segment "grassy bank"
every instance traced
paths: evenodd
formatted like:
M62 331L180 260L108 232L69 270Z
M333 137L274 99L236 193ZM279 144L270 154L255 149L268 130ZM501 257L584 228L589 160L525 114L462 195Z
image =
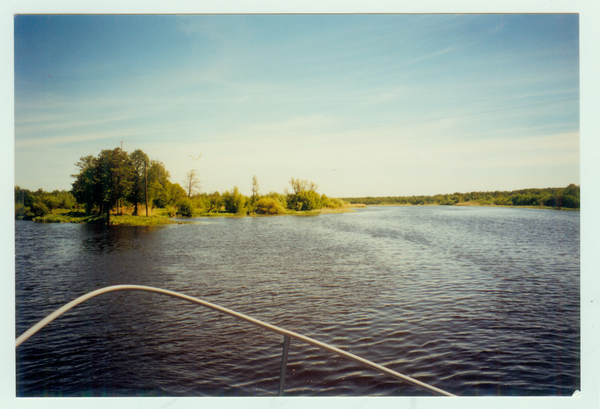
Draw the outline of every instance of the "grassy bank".
M87 214L82 211L72 211L56 209L44 216L33 218L33 221L44 223L77 223L100 224L104 224L106 219L105 215L101 215ZM170 219L166 216L161 215L145 217L143 216L119 215L110 215L110 225L116 225L139 226L147 226L171 224L179 222Z
M128 214L119 215L115 214L111 214L110 219L110 225L141 226L151 226L187 223L180 220L173 220L165 209L153 209L152 214L146 218L143 214L139 216L135 216ZM105 215L86 214L84 211L55 209L50 213L44 216L34 218L31 220L42 223L75 223L104 224L106 219ZM365 205L359 206L354 205L335 209L327 208L323 208L318 210L304 211L295 211L287 209L284 215L307 216L314 216L322 214L352 212L357 207L366 207ZM192 218L235 217L271 217L275 215L239 215L220 211L207 213L205 212L193 213Z

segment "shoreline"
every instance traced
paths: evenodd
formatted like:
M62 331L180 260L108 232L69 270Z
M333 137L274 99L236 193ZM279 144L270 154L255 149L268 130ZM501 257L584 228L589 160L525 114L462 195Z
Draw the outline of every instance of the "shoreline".
M318 210L304 211L289 211L284 214L278 215L260 214L240 215L229 213L195 213L189 218L180 216L175 219L163 214L148 216L139 216L111 214L110 218L111 222L110 225L133 226L156 226L178 224L196 224L196 221L187 221L184 219L209 218L217 218L222 217L226 218L263 217L290 216L317 216L323 214L331 214L355 212L354 208L365 208L368 206L357 206L352 205L341 208L323 208ZM29 221L40 223L62 223L93 224L104 225L105 215L92 215L77 211L71 211L69 212L60 212L52 213L42 217L35 217ZM14 220L25 220L23 218Z
M526 209L551 210L564 211L580 211L580 208L567 208L563 207L559 208L548 206L522 206L506 205L486 204L482 204L475 202L461 202L451 205L445 205L434 203L422 204L400 203L382 203L363 205L365 207L392 206L442 206L451 207L455 206L462 207L492 207L503 208Z
M258 217L297 216L301 217L316 216L323 214L335 214L356 212L356 209L365 209L370 207L401 206L432 206L485 207L544 210L571 211L580 211L580 208L558 208L546 206L520 206L485 204L466 202L462 202L451 205L430 204L414 205L406 202L401 204L395 203L361 204L360 203L350 204L340 208L323 208L318 210L304 211L297 212L289 209L285 214L278 215L260 214L240 215L228 213L195 213L193 216L188 218L180 216L175 220L167 215L161 214L149 216L111 215L111 221L110 225L133 226L156 226L178 224L193 224L199 222L187 221L184 219L211 218L231 218ZM62 223L95 224L104 225L105 215L92 215L77 211L61 212L54 213L41 217L37 217L30 220L39 223Z

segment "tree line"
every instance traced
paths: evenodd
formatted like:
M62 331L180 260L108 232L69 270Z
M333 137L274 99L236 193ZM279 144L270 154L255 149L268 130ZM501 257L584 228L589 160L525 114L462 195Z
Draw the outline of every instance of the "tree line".
M313 182L292 178L289 182L293 190L293 194L285 188L284 193L270 192L266 194L261 194L257 177L253 176L250 196L243 195L237 186L222 193L216 191L212 193L199 193L189 197L189 204L185 203L180 214L191 217L194 207L204 213L217 212L221 211L227 213L239 215L270 215L285 214L291 212L318 210L324 208L339 208L344 206L345 202L336 198L331 198L323 194L317 193L317 185Z
M564 188L526 189L511 191L475 192L464 193L442 194L430 196L407 196L385 197L354 197L342 198L342 200L351 203L361 203L369 205L380 204L402 204L423 205L427 204L448 205L453 205L461 203L477 203L483 205L528 206L546 206L556 208L569 208L576 209L580 208L580 187L574 184L571 184Z
M43 216L55 209L66 209L70 210L76 208L78 204L70 191L60 190L55 190L51 192L47 192L41 189L34 191L15 186L14 191L15 214L16 218L23 219L31 219L37 216Z
M75 180L72 185L71 192L78 203L84 205L88 213L94 212L106 215L106 224L110 224L111 209L117 207L122 209L126 202L127 206L133 207L133 215L138 215L139 207L142 203L146 207L163 207L177 203L181 199L186 196L185 190L177 183L171 183L169 173L161 162L157 160L150 160L147 154L140 150L136 150L130 154L119 148L111 150L103 150L96 158L92 155L84 156L75 165L80 171L72 176Z
M289 193L286 189L283 194L272 192L261 196L256 175L252 180L252 196L244 196L236 185L231 191L207 193L197 193L200 188L199 174L195 169L188 172L182 186L171 182L169 173L160 161L151 159L140 149L129 154L118 147L111 150L103 150L96 156L90 155L81 157L75 165L78 172L70 176L75 179L70 191L45 192L41 189L34 192L15 186L15 217L28 219L43 216L56 209L84 209L87 214L104 215L106 224L110 224L111 213L123 213L126 208L134 216L139 215L142 206L146 209L158 208L165 209L165 213L170 216L180 215L189 217L195 214L221 212L239 215L260 214L284 214L290 211L310 211L325 207L336 208L344 206L344 202L339 199L331 198L317 193L317 185L313 182L291 178L290 183L294 193Z

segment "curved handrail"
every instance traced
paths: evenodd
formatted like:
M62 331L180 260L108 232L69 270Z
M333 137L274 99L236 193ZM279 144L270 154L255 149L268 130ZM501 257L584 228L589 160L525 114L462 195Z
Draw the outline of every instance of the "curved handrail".
M457 396L450 393L389 369L353 354L305 336L267 323L237 312L203 300L175 292L158 288L138 285L115 285L96 290L79 297L58 309L37 323L17 338L15 344L15 349L45 326L64 313L81 303L98 295L114 291L128 290L152 292L163 294L189 301L251 323L255 325L284 336L284 358L282 362L282 378L285 373L285 362L287 358L287 348L289 344L289 338L293 338L319 348L339 355L372 369L436 394L448 396ZM280 393L284 385L280 383Z

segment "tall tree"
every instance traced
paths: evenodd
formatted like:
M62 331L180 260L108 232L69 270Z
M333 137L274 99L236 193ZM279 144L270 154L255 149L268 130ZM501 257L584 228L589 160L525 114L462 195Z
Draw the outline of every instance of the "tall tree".
M94 177L95 181L94 190L94 195L101 206L101 212L106 214L106 225L110 224L110 210L116 203L120 199L126 196L129 192L132 182L131 182L133 170L129 156L119 148L112 150L103 150L96 160L96 165L94 169Z
M208 194L209 207L207 211L208 212L212 211L213 210L219 210L220 207L222 203L222 198L221 194L217 191L215 191L215 192L209 195Z
M132 168L132 184L130 192L128 196L128 201L133 204L134 208L133 215L138 215L138 204L145 202L145 190L144 167L149 161L149 156L139 149L131 153L130 157Z
M95 158L91 156L82 157L75 165L80 168L80 172L72 176L76 179L73 183L71 192L78 202L84 204L89 212L95 207L99 208L99 214L106 213L106 224L110 224L110 210L118 200L128 195L132 184L133 168L129 156L120 149L104 150Z
M75 180L72 184L71 192L76 199L77 203L84 204L87 213L91 213L95 205L97 205L94 195L94 169L96 165L96 159L93 155L89 155L80 158L80 160L74 165L79 169L79 173L70 176L75 177Z
M310 182L306 180L294 179L293 176L289 182L295 193L288 195L288 208L299 211L302 210L313 210L323 207L323 201L320 195L316 191L318 187L314 182Z
M152 160L147 170L148 184L148 196L149 206L153 206L164 208L171 200L170 174L165 168L163 163L157 160Z
M242 195L237 186L234 186L232 192L226 191L222 196L222 202L225 207L225 210L229 213L241 214L245 214L246 210L246 198Z
M257 199L259 195L259 186L256 175L254 175L252 181L252 200L254 203Z
M177 183L170 183L169 185L170 193L170 197L169 204L173 204L177 203L180 199L186 197L186 193L182 186Z
M184 186L186 189L188 193L188 198L191 198L192 194L195 190L200 188L200 183L198 171L194 169L193 169L188 172L187 171L186 177L184 181Z

